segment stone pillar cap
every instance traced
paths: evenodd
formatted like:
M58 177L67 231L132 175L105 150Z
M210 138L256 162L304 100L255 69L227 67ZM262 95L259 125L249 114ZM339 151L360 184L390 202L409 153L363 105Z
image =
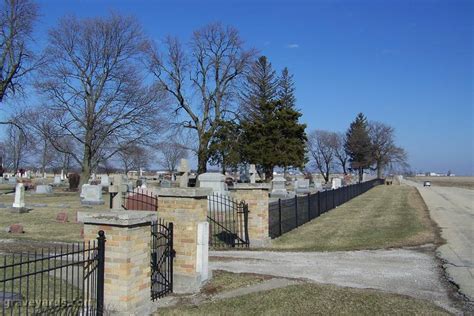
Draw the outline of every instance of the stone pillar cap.
M153 221L157 220L157 212L149 211L130 211L121 210L117 211L110 211L98 213L84 212L77 212L77 220L86 224L108 225L111 226L121 226L126 227L131 226L135 226L143 224L147 224Z
M155 189L155 191L158 196L169 197L187 197L191 198L206 197L212 194L212 189L210 188L203 188L197 187L199 188L161 188Z

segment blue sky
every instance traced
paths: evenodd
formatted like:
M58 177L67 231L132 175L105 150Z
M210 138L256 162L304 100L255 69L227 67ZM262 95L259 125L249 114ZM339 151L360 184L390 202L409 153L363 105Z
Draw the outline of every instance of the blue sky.
M169 34L188 39L193 30L211 22L218 21L236 26L249 47L254 47L267 56L278 71L287 66L295 78L298 105L309 128L344 131L359 111L363 112L369 119L382 121L396 127L397 142L408 151L410 165L416 170L445 172L451 170L458 174L474 174L473 159L473 33L474 7L472 1L284 1L171 1L119 0L113 1L71 0L65 1L41 0L42 19L37 31L39 45L46 40L46 32L63 14L75 14L79 17L105 15L111 10L134 15L139 19L148 35L157 40Z

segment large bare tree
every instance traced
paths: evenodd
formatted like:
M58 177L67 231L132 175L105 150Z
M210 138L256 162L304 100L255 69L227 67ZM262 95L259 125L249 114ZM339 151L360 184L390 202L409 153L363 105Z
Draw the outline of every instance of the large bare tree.
M334 154L336 158L338 163L342 169L344 175L347 175L347 164L349 160L349 157L345 150L344 145L346 142L346 137L345 133L337 133L336 135L336 139L334 151Z
M134 18L113 14L107 17L79 19L72 17L63 18L56 27L50 31L49 44L45 53L50 57L46 66L41 68L41 74L37 86L45 101L41 115L49 120L42 128L54 148L60 152L68 153L82 168L81 183L88 181L92 170L102 161L108 159L122 149L145 140L147 136L152 136L161 123L157 116L162 111L158 88L144 86L145 78L140 70L142 49L146 41L145 37L140 26ZM63 139L72 138L75 144L71 146Z
M330 174L334 164L335 154L335 150L337 143L337 133L321 130L316 130L311 132L308 138L308 150L312 158L317 169L323 177L326 183L328 183Z
M32 70L37 65L31 49L29 45L32 40L33 23L38 19L38 7L32 0L0 0L0 104L9 94L13 94L22 88L22 78Z
M381 122L371 121L369 124L369 133L372 144L372 156L374 167L377 171L377 177L381 178L383 175L384 168L388 166L393 167L394 165L407 166L406 159L407 161L407 155L404 149L395 145L394 128Z
M196 131L197 142L198 173L206 173L209 156L209 144L221 121L231 109L237 98L236 88L239 81L254 55L254 51L244 49L242 41L237 30L231 27L226 27L218 23L214 23L195 31L187 49L175 38L169 37L165 40L164 45L166 51L162 53L152 46L148 47L148 66L160 86L174 99L176 106L176 112L184 111L186 118L183 123L183 127Z

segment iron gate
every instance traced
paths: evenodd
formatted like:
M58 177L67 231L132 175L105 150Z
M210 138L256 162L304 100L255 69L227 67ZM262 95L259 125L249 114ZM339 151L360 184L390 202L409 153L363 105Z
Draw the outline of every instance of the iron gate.
M175 251L173 248L173 223L167 223L160 219L151 223L151 297L153 301L164 296L173 291L173 259L175 256Z
M227 195L214 194L209 196L208 197L208 216L207 216L209 224L209 244L213 247L249 247L248 220L248 204L243 201L238 201Z

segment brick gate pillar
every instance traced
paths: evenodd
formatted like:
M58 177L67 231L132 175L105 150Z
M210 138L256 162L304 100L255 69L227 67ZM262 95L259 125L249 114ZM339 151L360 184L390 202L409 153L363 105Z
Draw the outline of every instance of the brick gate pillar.
M101 213L80 212L80 217L84 224L84 241L95 240L99 230L104 230L106 239L105 248L104 293L104 308L106 312L115 315L150 315L154 310L151 298L150 240L151 238L150 223L157 218L156 212L109 211Z
M269 234L269 186L266 184L235 184L235 186L230 189L232 197L238 200L242 200L248 203L249 211L248 229L249 231L250 247L265 247L270 245L271 241Z
M174 247L176 254L174 265L173 293L188 293L199 292L202 285L209 277L208 262L208 252L209 228L207 220L208 204L207 196L212 193L212 189L202 188L161 188L156 190L158 197L158 217L170 222L174 222Z

